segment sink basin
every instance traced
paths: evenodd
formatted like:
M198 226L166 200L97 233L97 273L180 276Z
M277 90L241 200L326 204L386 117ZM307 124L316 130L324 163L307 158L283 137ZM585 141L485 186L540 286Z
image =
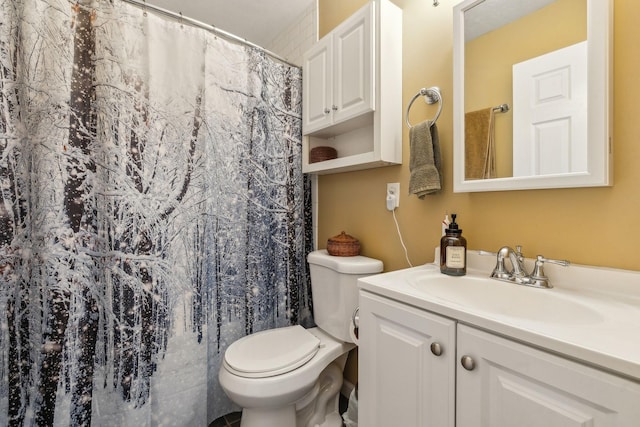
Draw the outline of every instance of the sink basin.
M575 295L557 288L547 289L539 289L496 280L479 274L473 273L458 277L448 276L440 273L438 268L430 268L412 272L407 278L407 284L429 297L462 307L466 310L487 312L493 317L514 317L539 322L551 322L561 324L589 324L603 321L603 316L593 308L575 299Z

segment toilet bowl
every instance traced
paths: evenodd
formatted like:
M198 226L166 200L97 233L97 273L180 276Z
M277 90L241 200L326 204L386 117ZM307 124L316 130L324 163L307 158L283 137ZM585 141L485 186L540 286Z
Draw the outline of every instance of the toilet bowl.
M241 427L291 427L306 426L341 427L342 420L338 411L338 400L343 380L342 376L348 353L355 345L352 341L350 332L352 315L357 306L357 278L383 271L382 261L360 256L352 257L333 257L323 250L313 252L308 257L310 267L314 309L314 317L317 327L306 329L298 325L263 331L244 337L231 344L225 352L224 360L219 372L219 379L221 386L230 399L243 408Z
M240 376L237 370L230 366L226 353L223 366L219 373L220 384L231 400L243 408L242 427L260 426L265 427L275 427L294 426L298 425L296 419L297 413L305 408L304 402L310 393L318 394L321 390L313 390L322 372L332 363L337 362L341 375L346 361L346 354L356 346L351 343L341 342L317 328L305 329L300 326L293 326L262 332L249 337L261 334L266 338L274 331L281 331L285 333L294 332L290 329L300 328L302 332L317 340L317 347L313 357L301 366L293 368L296 363L292 362L292 369L287 372L282 372L283 368L274 366L274 372L280 369L281 373L272 375L267 371L262 372L262 376ZM342 383L342 378L340 374L340 383L336 393L340 390ZM338 359L344 355L344 361ZM255 419L255 423L249 422Z

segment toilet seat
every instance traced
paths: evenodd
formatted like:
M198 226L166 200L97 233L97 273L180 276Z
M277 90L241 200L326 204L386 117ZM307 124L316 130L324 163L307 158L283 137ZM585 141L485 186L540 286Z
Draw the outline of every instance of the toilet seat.
M265 378L280 375L294 370L305 364L314 357L319 348L320 340L301 326L297 325L288 327L266 330L241 338L229 346L225 353L224 360L225 365L230 372L241 377L250 378Z

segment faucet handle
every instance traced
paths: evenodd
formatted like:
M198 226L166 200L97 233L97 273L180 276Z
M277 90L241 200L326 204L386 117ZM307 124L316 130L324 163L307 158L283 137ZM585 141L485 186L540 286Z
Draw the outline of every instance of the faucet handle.
M548 259L542 256L543 255L538 255L536 259L534 268L530 276L531 280L536 284L534 285L540 287L553 288L549 281L548 277L545 275L543 266L545 262L560 265L566 267L570 265L570 262L567 260L560 260Z
M514 253L516 257L518 264L520 268L524 273L525 270L525 257L522 252L522 247L521 245L517 245L516 244ZM519 269L516 267L514 267L514 271L515 270Z
M537 259L538 261L545 262L560 265L566 267L571 265L570 261L566 260L562 260L548 259L538 254Z

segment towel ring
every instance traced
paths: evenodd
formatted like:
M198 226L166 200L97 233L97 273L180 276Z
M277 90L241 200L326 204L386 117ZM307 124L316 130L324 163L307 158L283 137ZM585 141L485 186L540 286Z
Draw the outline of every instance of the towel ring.
M409 103L406 110L405 116L405 120L408 128L413 128L409 121L409 112L412 105L417 98L421 96L425 96L425 102L428 104L433 104L439 101L439 106L435 116L432 121L436 122L439 117L442 110L443 102L440 90L438 87L435 86L430 88L421 88L419 92L415 94Z

